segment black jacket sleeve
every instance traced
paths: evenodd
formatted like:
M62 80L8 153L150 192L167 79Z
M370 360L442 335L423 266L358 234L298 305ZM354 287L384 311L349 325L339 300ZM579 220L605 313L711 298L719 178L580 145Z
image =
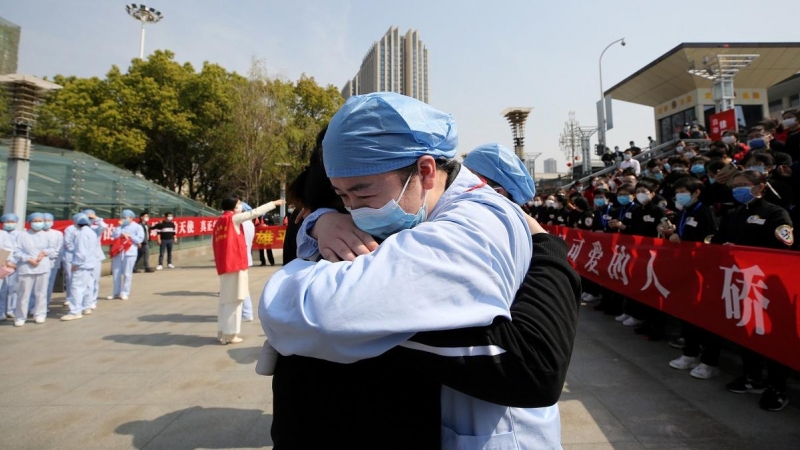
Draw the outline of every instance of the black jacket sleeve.
M417 333L411 340L415 347L401 346L392 350L393 356L400 357L403 364L414 368L452 388L479 399L501 405L517 407L544 407L556 404L562 390L571 356L576 332L581 289L580 278L567 261L567 243L556 237L542 233L533 236L533 256L525 280L517 293L510 309L511 321L499 317L487 327ZM467 349L503 349L501 353L491 352L482 355L466 354L455 355L440 350Z

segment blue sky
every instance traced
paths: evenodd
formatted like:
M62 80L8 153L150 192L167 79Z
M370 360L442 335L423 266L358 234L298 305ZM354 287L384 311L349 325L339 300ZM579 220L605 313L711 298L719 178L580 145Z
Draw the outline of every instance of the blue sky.
M272 75L296 79L304 72L321 83L340 87L356 73L366 50L392 26L417 29L430 54L430 100L434 106L455 116L460 132L460 154L484 143L495 141L512 147L511 130L499 112L510 106L529 106L534 108L527 125L526 152L543 152L536 165L540 172L545 158L556 158L562 171L567 161L558 148L558 138L571 110L583 126L596 124L595 103L599 97L597 58L608 43L625 36L628 45L611 47L603 59L604 85L607 89L682 42L783 42L800 40L800 4L791 1L776 3L772 12L749 1L622 0L545 2L541 1L412 0L396 1L370 0L259 1L153 0L147 4L161 10L166 19L147 30L146 53L162 48L174 51L178 60L200 66L205 60L245 74L253 57L264 59ZM0 9L0 16L23 26L18 72L42 76L64 75L103 76L113 64L127 68L132 58L138 56L139 25L125 13L123 0L20 0L6 2ZM609 146L619 145L624 148L631 139L643 145L654 132L652 108L614 101L615 129L608 133Z

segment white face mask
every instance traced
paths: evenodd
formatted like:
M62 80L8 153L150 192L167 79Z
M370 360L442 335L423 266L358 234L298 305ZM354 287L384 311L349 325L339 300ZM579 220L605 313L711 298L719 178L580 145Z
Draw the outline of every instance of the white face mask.
M785 128L790 128L794 127L797 123L797 119L793 117L787 117L789 118L784 119L782 123Z
M636 198L639 202L640 204L644 205L650 202L651 200L650 195L646 193L638 193L637 195L636 193Z
M542 206L542 202L539 200L537 200L533 202L533 205L536 207L538 207Z
M735 142L735 138L733 136L727 135L729 136L724 136L723 135L722 140L726 145L730 145L734 143Z
M547 201L546 199L546 206L551 208L554 207L555 203L553 200L548 199Z
M688 158L694 158L696 155L696 153L692 151L688 151L690 152L686 152L685 155Z
M676 148L676 152L678 153L682 153L684 151L685 147L683 146L677 146Z

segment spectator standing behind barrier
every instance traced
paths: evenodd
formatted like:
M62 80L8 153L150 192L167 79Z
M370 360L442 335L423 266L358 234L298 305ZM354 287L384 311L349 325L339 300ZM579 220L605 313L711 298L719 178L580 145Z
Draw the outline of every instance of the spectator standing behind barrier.
M146 273L150 273L156 271L150 265L149 261L150 251L150 241L151 243L150 235L149 214L146 210L140 214L139 223L143 230L144 236L144 240L138 247L139 250L134 267L138 266L140 261L143 261L143 268ZM140 273L142 269L135 269L133 273Z
M271 266L275 266L275 261L273 251L270 247L270 249L260 249L259 252L260 266L267 266L267 258ZM268 226L275 225L273 222L271 217L267 214L260 218L261 223Z
M782 115L783 119L782 123L787 132L784 150L791 157L793 161L800 161L800 111L796 109L786 110Z
M739 138L737 132L728 130L722 133L722 141L726 146L728 155L735 161L739 162L743 161L747 154L750 150L748 146L739 142Z
M636 156L642 153L642 149L638 147L635 145L634 141L630 141L630 147L625 151L630 151L632 155L632 156Z
M171 212L167 212L165 216L165 220L154 226L153 229L157 231L157 242L159 246L159 255L158 264L155 270L162 270L163 266L164 254L167 253L167 262L169 268L174 268L172 257L173 246L178 243L177 228L173 220L173 215Z
M121 214L121 219L118 227L114 228L111 235L112 239L118 239L129 240L129 243L124 243L121 251L112 257L113 294L106 298L110 300L115 299L128 300L131 291L133 268L138 252L138 246L144 241L145 237L142 227L137 223L133 222L135 215L132 210L123 210Z
M633 154L630 149L623 152L623 161L619 167L623 171L628 168L633 168L634 174L638 177L641 173L641 168L640 164L638 160L633 159Z
M716 233L718 226L718 221L712 209L701 202L703 183L698 180L686 177L677 181L675 185L676 198L675 204L679 211L676 222L672 224L662 224L661 233L672 242L677 243L684 241L689 242L703 242L709 237ZM721 347L719 338L708 332L696 326L686 322L681 322L681 334L685 341L682 356L669 362L670 367L680 370L691 370L690 375L695 378L702 379L709 379L719 376L721 372L718 365Z
M786 210L762 199L766 188L766 176L756 171L749 170L736 175L733 181L733 196L740 205L722 222L718 231L709 241L715 244L730 244L786 250L790 249L794 243L794 236L792 223ZM766 384L762 380L762 373L765 357L748 350L743 350L742 354L744 374L726 386L729 391L736 393L762 393L759 405L763 410L778 411L782 409L788 404L786 384L788 376L788 368L772 360L767 361L768 374Z

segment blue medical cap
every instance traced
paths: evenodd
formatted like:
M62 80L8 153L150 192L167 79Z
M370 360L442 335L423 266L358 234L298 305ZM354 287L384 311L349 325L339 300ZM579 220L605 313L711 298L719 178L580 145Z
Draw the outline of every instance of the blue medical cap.
M124 218L135 218L136 216L134 212L130 210L126 209L121 212L121 217Z
M28 222L32 222L34 220L44 220L44 216L43 214L38 212L30 213L27 219Z
M479 146L470 152L463 161L463 165L476 173L497 183L509 193L515 203L522 205L532 200L535 195L535 184L523 162L508 148L496 143L491 143Z
M19 222L19 219L17 215L12 213L8 213L3 215L0 217L0 222Z
M95 214L95 211L91 209L87 209L83 211L82 212L82 213L88 215L86 216Z
M245 211L251 211L253 208L251 206L244 202L242 202L242 210Z
M91 224L91 220L86 213L79 213L74 216L73 215L73 220L76 225L89 225Z
M50 213L43 213L44 220L47 221L54 221L54 216Z
M412 165L422 156L429 155L435 158L452 158L456 155L457 139L457 128L453 117L413 98L390 92L380 92L350 97L330 121L323 143L323 160L328 177L349 177L381 174Z

